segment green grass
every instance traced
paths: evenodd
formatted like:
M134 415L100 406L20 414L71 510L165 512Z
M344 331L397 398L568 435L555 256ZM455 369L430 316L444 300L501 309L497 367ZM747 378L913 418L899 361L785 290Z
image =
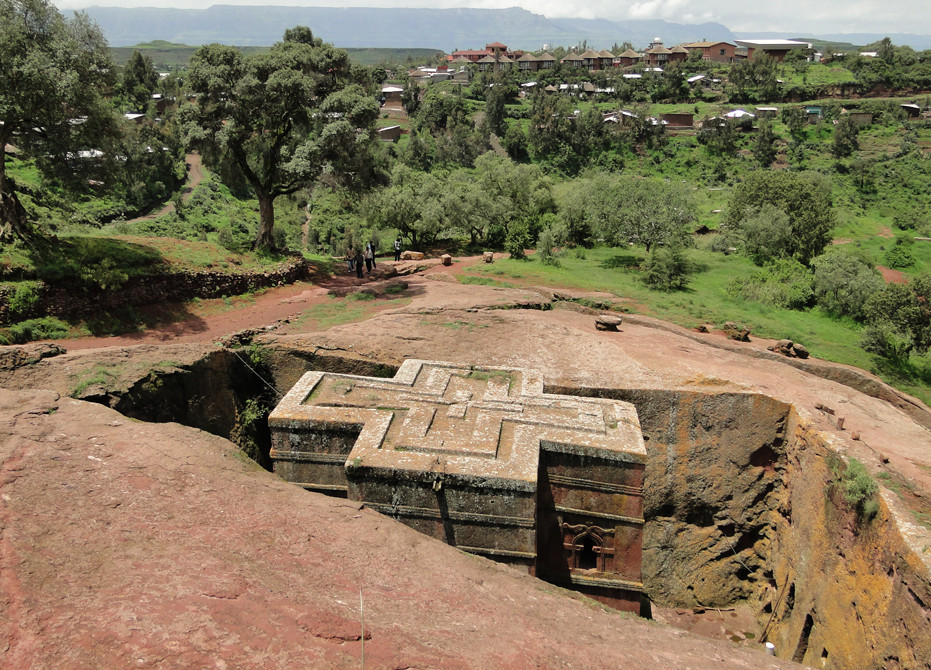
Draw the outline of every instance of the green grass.
M491 286L505 288L513 288L515 284L482 276L466 275L458 275L458 281L463 284Z
M66 337L70 330L70 325L54 317L45 316L41 318L22 321L0 329L0 345L20 344L41 339L56 339Z
M328 302L310 306L304 310L295 325L303 330L311 329L326 330L335 326L365 320L378 311L387 307L407 304L410 299L400 296L388 299L368 298L352 298L352 295L364 295L357 293L344 298L332 297Z
M89 387L100 385L107 386L118 377L115 364L109 364L98 364L88 370L81 371L75 376L74 383L70 390L69 395L76 398L81 396Z

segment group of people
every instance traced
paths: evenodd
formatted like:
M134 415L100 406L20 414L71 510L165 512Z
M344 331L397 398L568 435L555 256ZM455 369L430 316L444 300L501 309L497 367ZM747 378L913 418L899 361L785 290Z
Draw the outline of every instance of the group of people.
M371 271L376 268L375 254L373 246L369 241L363 250L355 249L350 248L346 257L349 273L355 272L358 279L363 277L363 266L364 264L366 274L371 274ZM401 239L399 236L394 242L394 260L399 262L401 253Z

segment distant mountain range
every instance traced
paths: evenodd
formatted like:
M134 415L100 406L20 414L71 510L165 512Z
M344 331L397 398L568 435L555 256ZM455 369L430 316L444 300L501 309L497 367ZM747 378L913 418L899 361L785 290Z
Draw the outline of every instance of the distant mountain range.
M726 26L716 23L689 25L656 20L616 21L597 19L550 19L523 9L407 9L217 5L205 9L92 7L85 10L102 28L111 46L129 46L154 40L196 45L216 42L241 46L268 46L280 40L285 30L296 25L308 25L317 36L340 47L381 47L434 48L448 52L457 49L479 48L492 41L502 42L513 48L536 50L546 44L570 46L584 42L598 50L627 41L642 49L656 36L669 45L687 41L710 40L734 41L735 36ZM917 49L931 48L931 36L890 35L896 44L908 44ZM819 36L832 41L865 44L883 38L882 34ZM768 33L741 33L741 37L788 36Z

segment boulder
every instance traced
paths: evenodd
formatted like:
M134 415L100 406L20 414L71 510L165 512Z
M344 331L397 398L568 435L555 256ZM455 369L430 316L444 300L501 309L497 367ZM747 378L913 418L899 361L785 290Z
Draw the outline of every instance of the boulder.
M401 255L401 260L411 260L418 261L424 259L424 253L422 252L406 250Z
M28 343L30 344L0 347L0 369L13 369L25 365L33 364L43 359L49 358L66 353L66 349L58 344L48 343Z
M450 254L443 254L441 257L442 264L445 266L451 266L452 262L452 258Z
M788 357L803 358L808 358L809 354L808 350L802 345L787 339L783 339L769 346L768 350Z
M493 261L493 252L487 251L483 253L483 261L486 263L492 263Z
M595 326L597 330L604 331L618 331L620 324L621 326L622 320L620 316L603 314L595 318Z
M726 322L723 326L722 330L728 338L738 341L745 342L749 342L750 340L749 336L750 330L742 325L732 322Z

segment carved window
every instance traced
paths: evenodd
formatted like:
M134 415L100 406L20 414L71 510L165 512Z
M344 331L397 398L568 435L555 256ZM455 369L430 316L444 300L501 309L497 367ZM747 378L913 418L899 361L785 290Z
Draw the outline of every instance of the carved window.
M605 557L609 554L613 554L613 548L606 546L605 537L613 532L596 526L580 525L572 525L563 523L564 539L564 544L570 569L606 571Z

